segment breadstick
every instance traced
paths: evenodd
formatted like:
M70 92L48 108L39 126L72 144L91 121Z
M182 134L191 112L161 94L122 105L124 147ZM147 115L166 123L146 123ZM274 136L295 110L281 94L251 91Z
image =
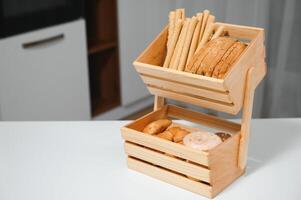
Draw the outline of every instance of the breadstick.
M209 15L210 15L210 11L208 10L204 10L203 13L202 24L199 38L198 43L200 43L205 31L205 29Z
M181 11L181 19L184 20L185 20L185 9L183 8L178 9Z
M180 34L178 41L171 60L170 67L168 68L174 69L176 70L179 64L180 58L182 51L184 43L184 42L187 32L190 21L190 20L188 17L184 22L183 27Z
M203 14L201 13L200 12L197 16L198 20L196 27L194 31L190 47L186 63L186 67L194 54L198 44L199 36L201 27L202 19Z
M192 38L197 22L198 21L196 17L192 17L189 24L186 36L184 42L183 50L182 51L179 64L177 68L180 71L184 71L184 70L186 63L187 58L189 49L191 42Z
M200 50L206 43L209 39L209 38L212 33L214 29L214 23L212 23L208 25L208 29L205 31L202 39L198 46L197 50L196 51L196 52Z
M209 15L207 21L205 29L205 32L207 30L210 24L215 22L215 16L211 15Z
M219 37L223 34L224 28L224 26L222 25L220 26L219 26L213 35L211 39L211 40L215 39Z
M170 46L167 50L167 54L164 62L163 67L168 68L169 68L171 60L172 57L178 40L182 27L183 23L183 20L179 20L176 24L174 29L174 33L171 39Z
M184 9L176 9L175 14L175 22L176 22L180 20L184 20L185 19L185 15L184 11L185 13Z
M211 15L209 15L207 21L204 33L205 33L208 28L209 28L210 24L214 23L212 24L214 24L215 20L215 16ZM210 40L210 38L207 39ZM213 34L213 31L212 32Z
M175 11L171 11L169 14L169 22L168 33L167 48L169 48L172 36L174 31L175 23Z

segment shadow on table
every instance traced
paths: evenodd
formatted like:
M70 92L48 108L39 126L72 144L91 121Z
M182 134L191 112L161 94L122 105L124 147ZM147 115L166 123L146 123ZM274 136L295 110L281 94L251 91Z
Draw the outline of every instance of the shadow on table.
M269 164L269 162L279 156L284 154L291 148L295 145L301 144L297 142L301 136L300 130L301 124L299 121L295 120L290 121L286 120L275 119L273 120L263 120L265 121L256 120L256 125L251 131L249 149L247 170L246 174L247 176L251 174L263 166Z

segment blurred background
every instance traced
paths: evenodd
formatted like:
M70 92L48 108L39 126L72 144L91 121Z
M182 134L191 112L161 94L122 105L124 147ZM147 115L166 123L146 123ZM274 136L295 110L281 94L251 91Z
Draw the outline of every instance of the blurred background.
M187 16L191 16L198 12L208 9L215 15L217 21L265 28L266 34L265 40L267 52L268 75L256 90L253 116L257 118L288 117L301 117L301 111L301 68L300 41L301 29L301 1L293 0L161 0L20 0L0 0L0 120L8 121L15 120L108 120L117 119L132 119L140 116L152 110L153 98L147 90L132 66L132 62L163 28L167 24L169 11L181 7L185 8Z

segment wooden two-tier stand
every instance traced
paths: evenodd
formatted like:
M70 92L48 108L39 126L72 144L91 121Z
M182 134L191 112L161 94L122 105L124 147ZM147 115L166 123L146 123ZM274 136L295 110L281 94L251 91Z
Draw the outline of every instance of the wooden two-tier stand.
M133 64L150 92L155 96L154 111L122 128L122 135L125 141L125 151L128 156L127 161L129 168L143 173L174 185L205 196L211 198L215 196L236 179L244 173L246 165L254 92L257 86L266 74L264 38L264 30L260 28L241 26L221 23L217 23L216 27L223 25L228 36L243 40L249 45L239 58L223 80L164 68L160 67L164 61L166 51L167 29L166 27L137 59ZM207 152L197 150L153 136L142 133L142 129L149 123L155 120L168 117L190 121L212 128L231 133L232 137ZM242 109L242 118L241 123L236 123L217 117L171 105L165 105L165 98L177 100L202 107L235 115Z

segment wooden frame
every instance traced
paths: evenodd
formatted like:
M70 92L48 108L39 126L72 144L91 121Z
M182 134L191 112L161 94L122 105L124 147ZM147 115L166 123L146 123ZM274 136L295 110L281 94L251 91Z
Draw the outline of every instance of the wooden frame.
M250 43L223 80L160 67L164 60L166 49L167 27L159 35L139 57L133 64L150 92L155 95L154 111L131 123L121 129L122 135L125 141L125 150L128 156L127 161L129 168L143 173L169 183L207 197L213 198L227 186L244 173L245 171L254 93L256 87L266 74L265 49L263 43L264 29L220 23L216 23L217 28L222 24L230 37L248 39ZM149 123L155 120L168 117L186 120L221 130L232 133L232 137L207 152L197 150L153 136L142 133L142 129ZM213 116L188 110L172 105L165 105L165 98L171 98L203 107L236 115L242 108L242 119L240 124L235 123Z

